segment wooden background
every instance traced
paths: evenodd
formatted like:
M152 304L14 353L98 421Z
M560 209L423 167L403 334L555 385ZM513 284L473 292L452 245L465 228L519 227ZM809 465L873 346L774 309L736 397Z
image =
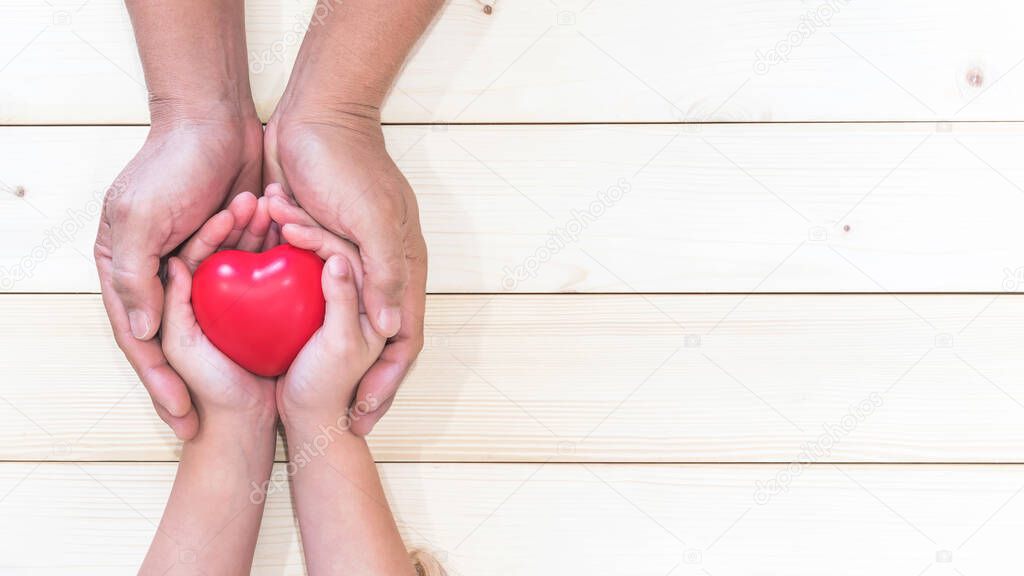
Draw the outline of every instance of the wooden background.
M407 66L384 110L389 147L419 195L431 258L425 351L371 442L407 543L434 549L454 575L596 575L865 574L978 576L1016 567L1024 517L1024 302L1017 293L1024 284L1024 47L1019 38L1024 6L1009 1L841 0L499 0L488 15L477 0L451 0ZM127 16L118 0L4 0L0 31L0 541L1 574L132 574L142 559L168 493L180 447L152 410L147 395L113 342L97 291L91 246L103 191L146 135L146 94ZM247 19L257 108L267 117L283 87L311 10L310 0L249 0ZM275 575L304 572L286 489L270 497L253 573Z

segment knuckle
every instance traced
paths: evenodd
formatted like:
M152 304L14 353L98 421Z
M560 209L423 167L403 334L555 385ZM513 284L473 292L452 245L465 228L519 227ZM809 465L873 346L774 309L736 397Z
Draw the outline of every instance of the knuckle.
M101 260L110 257L110 250L105 239L98 236L93 245L93 256L94 260L98 265Z
M378 289L389 294L400 294L404 292L408 283L408 274L403 266L398 269L391 268L381 269L374 282Z
M426 261L427 255L427 245L421 231L412 231L406 234L405 250L407 259L414 260L421 260Z
M108 220L115 224L127 220L131 212L131 203L123 193L116 193L111 189L104 198L104 211Z
M367 189L367 203L366 208L371 211L383 216L387 216L400 217L405 210L406 206L406 202L404 196L401 191L394 188L386 177L378 176Z
M139 285L140 275L137 271L127 267L115 261L111 274L111 280L114 290L119 293L134 292Z
M155 366L146 366L142 367L136 368L136 372L143 385L154 401L158 401L155 395L153 387L156 368Z

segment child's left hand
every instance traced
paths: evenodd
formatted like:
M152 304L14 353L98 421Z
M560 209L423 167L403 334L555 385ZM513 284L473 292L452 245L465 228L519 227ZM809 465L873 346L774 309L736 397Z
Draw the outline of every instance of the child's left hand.
M259 377L238 366L217 349L205 336L197 323L191 303L192 274L200 263L219 249L235 249L256 251L271 247L279 242L277 228L271 225L266 198L256 199L252 194L244 193L233 199L229 206L209 219L168 263L162 345L168 361L187 383L202 427L214 422L239 423L253 419L272 423L276 418L274 379Z

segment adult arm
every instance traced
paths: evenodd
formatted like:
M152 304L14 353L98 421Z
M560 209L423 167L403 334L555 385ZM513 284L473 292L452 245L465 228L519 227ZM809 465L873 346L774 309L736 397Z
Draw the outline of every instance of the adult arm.
M443 0L397 0L391 3L374 0L319 0L284 95L268 125L265 140L265 182L280 182L323 227L357 244L366 276L362 295L372 324L379 333L390 338L383 354L360 382L356 400L372 407L372 411L353 426L354 432L366 435L389 407L400 384L422 347L427 257L414 193L386 150L380 123L380 108L407 55L439 9Z

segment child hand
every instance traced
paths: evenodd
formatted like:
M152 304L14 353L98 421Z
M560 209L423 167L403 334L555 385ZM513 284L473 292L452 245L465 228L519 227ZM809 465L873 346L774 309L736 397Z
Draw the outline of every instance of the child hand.
M284 421L300 419L322 425L349 424L343 418L373 411L377 406L352 406L356 387L366 371L379 357L386 340L375 331L367 317L360 297L363 273L358 251L353 244L327 231L291 200L278 184L267 188L268 209L273 220L280 225L283 238L296 247L313 251L327 262L322 279L327 308L324 326L313 336L300 353L289 370L278 382L278 409Z
M361 308L355 269L347 257L337 254L328 257L322 276L322 285L326 303L326 313L323 326L315 333L303 348L287 372L277 380L277 406L282 419L286 425L301 419L305 424L330 425L341 424L346 429L350 423L346 418L359 380L380 354L386 339L375 331ZM356 408L357 412L369 413L370 407Z
M228 207L210 218L168 263L168 280L165 292L165 310L162 344L166 358L187 384L203 427L210 421L247 422L254 418L271 424L276 417L273 380L253 375L223 355L205 336L196 321L191 303L192 273L201 262L219 249L237 249L253 251L271 248L279 242L279 235L269 216L268 201L264 198L256 199L251 193L243 193L232 200Z

